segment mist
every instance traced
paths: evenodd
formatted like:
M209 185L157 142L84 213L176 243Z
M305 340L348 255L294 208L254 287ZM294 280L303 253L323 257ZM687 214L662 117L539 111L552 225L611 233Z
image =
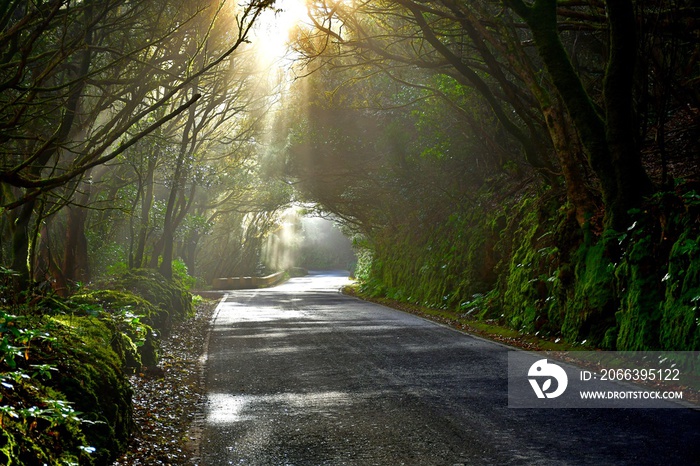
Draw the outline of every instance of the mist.
M353 270L357 260L351 241L341 230L337 222L330 219L316 216L305 216L299 208L289 208L281 215L278 228L269 235L263 250L263 261L267 271L289 270L293 268L301 268L309 270Z

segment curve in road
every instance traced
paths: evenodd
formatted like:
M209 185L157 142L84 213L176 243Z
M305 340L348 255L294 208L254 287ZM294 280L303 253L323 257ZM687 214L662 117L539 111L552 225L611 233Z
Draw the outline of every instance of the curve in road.
M404 313L342 295L338 290L348 279L339 273L315 273L274 288L233 292L222 300L216 312L210 337L206 380L208 396L207 413L202 435L201 460L204 465L448 465L473 464L522 465L677 465L698 464L700 457L700 412L688 409L515 409L507 407L507 353L510 349Z

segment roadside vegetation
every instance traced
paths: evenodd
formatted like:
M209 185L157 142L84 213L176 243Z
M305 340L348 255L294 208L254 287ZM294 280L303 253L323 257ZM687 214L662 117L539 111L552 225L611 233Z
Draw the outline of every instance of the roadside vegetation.
M52 290L31 289L17 303L8 303L7 292L12 283L13 275L6 271L2 278L3 305L0 311L0 383L1 421L0 460L7 465L52 464L109 465L126 446L132 431L132 389L126 377L144 368L157 366L160 337L167 334L174 324L193 317L193 297L178 279L166 279L156 271L141 270L132 271L99 288L85 288L68 298L58 297Z

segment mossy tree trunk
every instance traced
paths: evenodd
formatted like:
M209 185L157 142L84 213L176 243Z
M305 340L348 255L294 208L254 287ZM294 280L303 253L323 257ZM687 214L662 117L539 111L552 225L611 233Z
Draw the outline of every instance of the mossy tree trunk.
M606 2L610 40L608 61L606 69L603 100L605 107L604 115L600 114L577 73L561 41L558 30L556 0L537 0L530 5L520 0L505 0L506 4L525 20L531 30L538 51L555 86L562 98L587 154L588 162L600 181L603 200L606 208L605 217L605 226L619 230L626 227L627 212L638 204L644 195L651 193L652 185L642 165L636 134L636 121L633 103L634 69L637 53L634 12L632 2L628 0L614 0Z
M30 281L30 271L28 261L30 238L30 226L36 200L31 200L20 207L20 211L15 220L14 231L12 237L11 250L12 258L11 269L16 273L13 284L16 294L26 289Z

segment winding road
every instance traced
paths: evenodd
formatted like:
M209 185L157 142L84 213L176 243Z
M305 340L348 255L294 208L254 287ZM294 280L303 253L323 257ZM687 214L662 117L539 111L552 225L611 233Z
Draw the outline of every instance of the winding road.
M230 465L389 465L700 465L700 412L689 409L518 409L507 407L507 348L401 312L340 294L338 290L348 279L338 273L315 273L274 288L231 292L217 307L210 336L206 377L208 400L201 441L201 464L207 466Z

